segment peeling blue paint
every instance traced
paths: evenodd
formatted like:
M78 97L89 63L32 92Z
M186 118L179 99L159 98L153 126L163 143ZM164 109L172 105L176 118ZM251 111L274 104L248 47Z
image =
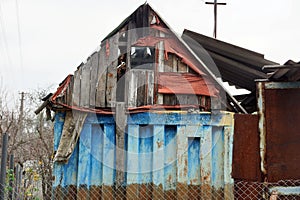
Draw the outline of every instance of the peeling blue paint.
M137 184L145 184L152 183L157 186L161 185L164 190L176 189L177 183L182 183L190 185L199 185L205 183L210 184L216 188L220 188L224 187L224 178L225 174L230 177L230 170L225 172L224 167L225 163L232 162L230 157L228 161L224 161L225 145L229 147L229 151L232 151L232 144L228 144L224 144L224 127L232 127L229 113L219 113L219 116L212 116L208 113L193 114L172 112L170 113L144 113L132 114L128 117L127 132L125 135L125 167L126 169L124 185ZM115 167L116 165L116 136L114 120L113 116L103 115L89 115L84 125L77 145L68 163L64 164L55 163L53 172L55 177L54 187L60 186L65 187L72 185L79 187L83 185L87 187L104 185L111 186L115 185L116 173ZM61 134L64 122L65 113L57 113L55 119L54 132L55 140L54 149L57 149ZM233 134L233 129L227 129L232 131L228 134ZM232 143L232 139L227 142Z

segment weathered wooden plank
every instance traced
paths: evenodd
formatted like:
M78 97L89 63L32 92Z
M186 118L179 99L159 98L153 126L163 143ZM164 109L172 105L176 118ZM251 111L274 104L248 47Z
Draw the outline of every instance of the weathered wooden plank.
M96 107L105 107L106 103L105 105L106 86L107 72L108 60L106 57L105 53L105 49L106 48L102 47L99 52L99 59L97 69L98 67L97 74L96 93L96 101L95 103Z
M168 53L168 59L165 59L164 62L164 72L173 72L173 62L174 54Z
M80 95L81 85L80 87L81 81L81 68L83 67L79 67L74 73L74 81L73 88L72 101L73 99L72 104L74 106L79 106L80 104Z
M129 78L128 83L129 83L128 92L128 103L127 101L128 107L136 107L137 95L137 82L138 80L136 70L130 70L127 74Z
M154 89L154 71L152 70L147 70L146 73L147 81L147 85L146 104L149 105L153 105Z
M176 95L172 94L163 94L163 104L166 105L175 105L177 104L177 100Z
M89 95L90 89L90 79L91 59L89 58L87 62L82 67L81 78L80 101L80 106L83 107L89 107L89 101L90 93Z
M89 98L90 102L89 103L91 107L95 107L96 103L96 88L98 76L97 78L99 62L99 52L95 52L91 55L90 62L91 63L90 70L90 92Z
M74 84L74 77L75 76L71 77L69 85L67 89L66 96L67 97L66 104L68 105L72 105L73 88Z
M122 195L123 197L125 193L124 185L125 181L125 153L125 133L127 118L127 116L125 112L125 103L123 102L117 102L116 105L116 116L115 114L116 122L116 185L115 183L116 189L116 197L118 197L118 199L122 199Z
M178 63L178 72L184 73L182 72L188 72L188 68L186 64L180 61Z
M107 72L107 76L106 95L106 106L109 107L115 107L116 98L117 78L117 74L118 54L118 36L119 34L118 33L111 38L109 38L109 56Z
M158 61L157 59L158 65L157 72L163 72L164 70L164 43L162 40L160 43L159 41L157 48L158 46ZM156 91L155 91L157 95L157 101L154 103L159 104L164 104L164 98L163 94L161 94ZM165 37L165 34L162 32L160 32L159 35L161 37Z
M146 82L145 77L145 71L143 70L133 70L136 71L137 83L137 84L136 88L137 92L136 107L138 107L146 104L144 102L146 93L145 90L145 83L146 85L145 80Z
M176 96L177 100L177 104L180 105L184 105L188 104L188 96L184 94L177 94Z
M190 105L199 105L198 98L198 96L196 95L186 95L187 97L187 104Z

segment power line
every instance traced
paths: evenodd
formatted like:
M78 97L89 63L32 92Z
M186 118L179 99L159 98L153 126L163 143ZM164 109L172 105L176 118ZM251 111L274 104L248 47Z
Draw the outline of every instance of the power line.
M7 41L6 30L4 20L2 8L1 1L0 2L0 27L2 30L1 32L3 37L4 43L4 50L6 53L7 58L8 62L8 64L11 68L12 66L12 61L9 54L8 42Z
M19 50L20 64L21 72L23 72L23 59L22 48L22 44L21 31L20 24L19 9L19 5L18 0L16 0L16 12L17 24L18 40Z

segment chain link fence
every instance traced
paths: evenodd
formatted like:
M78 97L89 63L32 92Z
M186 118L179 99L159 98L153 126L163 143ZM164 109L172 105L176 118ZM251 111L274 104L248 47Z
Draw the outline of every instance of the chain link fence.
M108 186L90 186L92 187L82 186L79 187L75 186L59 187L53 188L51 183L44 183L40 180L36 179L29 182L22 180L21 185L16 184L15 182L6 184L4 188L4 199L21 200L44 200L57 199L62 200L67 199L72 200L87 199L91 200L98 199L114 199L118 200L133 199L169 199L192 199L207 200L211 199L216 200L230 199L251 200L296 200L300 199L300 180L287 180L274 183L244 182L246 181L235 181L234 185L226 185L221 189L216 189L212 188L208 185L204 185L194 186L182 184L177 184L174 190L163 190L162 186L155 186L151 184L135 184L124 187ZM43 191L47 188L51 188L51 192Z

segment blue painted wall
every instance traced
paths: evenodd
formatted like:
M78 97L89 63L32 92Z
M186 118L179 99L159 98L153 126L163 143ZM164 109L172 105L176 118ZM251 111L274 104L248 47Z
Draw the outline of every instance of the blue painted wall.
M162 185L164 190L176 189L177 183L183 183L189 185L198 185L206 183L211 185L215 188L224 188L224 184L232 181L230 178L226 181L224 177L230 177L230 172L231 160L224 157L228 150L232 152L233 122L231 113L224 112L214 115L207 113L196 114L173 112L165 113L139 113L128 116L127 129L125 136L125 163L126 169L124 185L153 183L155 185ZM116 174L115 168L116 162L116 152L115 121L113 116L107 115L91 115L87 117L77 145L68 163L66 164L54 163L54 177L55 175L54 188L60 186L65 187L71 185L79 187L85 185L88 189L92 186L114 186ZM54 150L57 150L64 122L65 113L56 113L54 129ZM225 135L230 129L229 134Z

